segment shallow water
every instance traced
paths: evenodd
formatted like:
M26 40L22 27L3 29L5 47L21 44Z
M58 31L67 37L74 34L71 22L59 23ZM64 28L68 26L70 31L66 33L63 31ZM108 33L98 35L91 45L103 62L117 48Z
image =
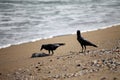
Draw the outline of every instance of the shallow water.
M104 27L107 26L120 23L120 0L0 0L0 48L9 46L10 45L17 44L25 42L34 41L40 39L47 38L60 35L63 35L75 33L77 29L81 29L79 30L84 31L99 29Z

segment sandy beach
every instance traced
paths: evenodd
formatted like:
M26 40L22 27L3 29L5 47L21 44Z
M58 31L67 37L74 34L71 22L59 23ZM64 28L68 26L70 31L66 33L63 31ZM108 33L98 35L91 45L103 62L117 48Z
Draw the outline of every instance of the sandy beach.
M98 48L92 47L87 47L87 51L84 53L78 53L81 51L81 47L76 38L76 34L55 37L53 38L45 39L34 42L26 43L18 45L14 45L9 47L0 49L0 80L120 80L120 25L116 25L109 28L86 32L82 33L82 36L86 39L92 42L98 46ZM42 44L48 44L50 43L65 43L65 45L60 47L54 51L54 55L50 56L44 56L35 58L31 58L32 54L35 53L43 53L48 54L48 51L44 50L40 51L40 48Z

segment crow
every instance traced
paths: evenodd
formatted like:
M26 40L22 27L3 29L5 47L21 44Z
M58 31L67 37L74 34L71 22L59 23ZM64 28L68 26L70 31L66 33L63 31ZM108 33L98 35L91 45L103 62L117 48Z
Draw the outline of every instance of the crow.
M50 55L50 51L51 51L53 56L54 52L53 51L57 49L59 47L63 45L65 45L65 43L56 43L52 44L44 44L42 45L40 50L45 49L46 51L47 49Z
M77 30L77 39L79 43L80 43L82 48L82 53L84 48L84 53L86 49L86 45L87 46L99 47L89 41L84 39L85 38L81 37L81 35L80 30Z

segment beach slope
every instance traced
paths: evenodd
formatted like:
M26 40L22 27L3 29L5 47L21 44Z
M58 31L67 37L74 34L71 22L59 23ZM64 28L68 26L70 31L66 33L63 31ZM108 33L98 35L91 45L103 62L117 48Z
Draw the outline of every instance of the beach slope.
M120 29L120 25L116 25L109 28L86 32L82 33L82 36L86 39L92 42L98 46L98 48L92 47L87 47L87 51L84 53L80 53L81 49L81 47L76 38L76 34L61 36L56 37L47 39L43 39L35 42L26 43L18 45L14 45L9 47L0 49L0 80L27 80L25 79L32 80L55 80L53 79L60 80L119 80L120 78ZM60 47L54 51L54 55L50 56L48 55L48 51L44 50L40 51L40 48L42 44L48 44L50 43L65 43L65 45ZM32 54L44 54L39 57L37 57L31 58Z

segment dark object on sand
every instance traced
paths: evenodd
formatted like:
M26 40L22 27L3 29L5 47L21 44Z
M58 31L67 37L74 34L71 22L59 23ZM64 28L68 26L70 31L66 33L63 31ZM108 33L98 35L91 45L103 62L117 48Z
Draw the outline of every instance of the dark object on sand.
M47 49L50 55L50 51L51 51L53 56L54 52L52 51L56 50L59 46L65 45L65 43L55 43L53 44L44 44L42 45L40 50L45 49L46 51Z
M84 52L86 50L86 46L92 46L97 47L97 46L89 41L86 40L82 37L81 36L80 30L77 30L77 39L79 43L80 43L82 48L82 53L84 48Z
M42 57L49 56L49 54L41 53L33 53L31 57L31 58Z

